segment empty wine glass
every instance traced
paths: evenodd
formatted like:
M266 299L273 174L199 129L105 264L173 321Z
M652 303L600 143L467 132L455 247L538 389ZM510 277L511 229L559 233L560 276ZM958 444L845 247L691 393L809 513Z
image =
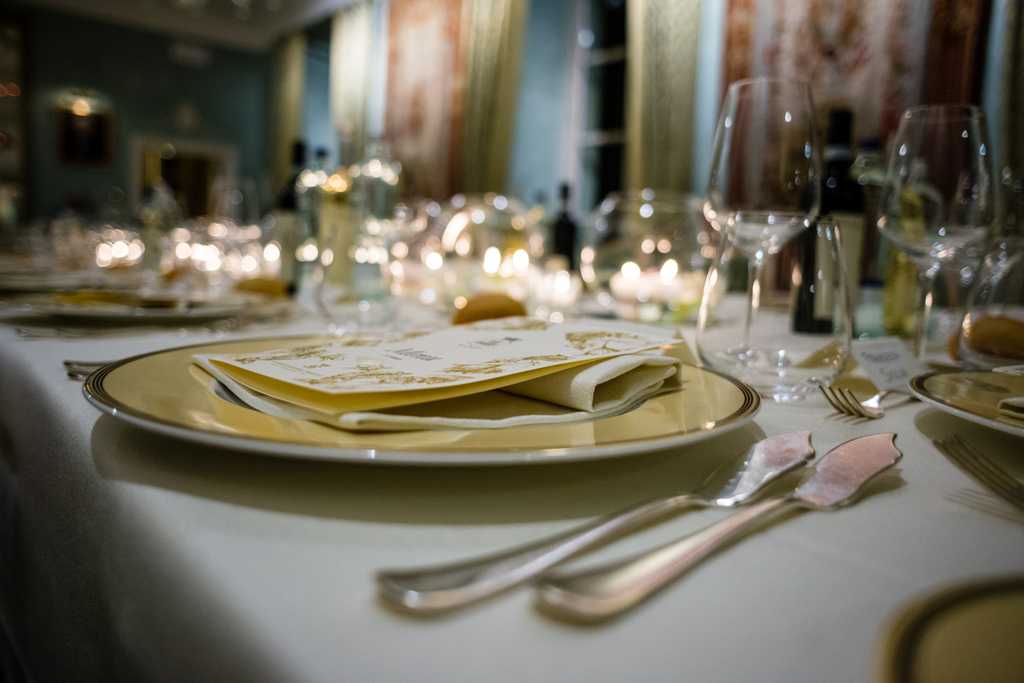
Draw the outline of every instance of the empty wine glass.
M994 217L994 186L985 116L977 107L963 105L941 105L911 108L903 114L893 144L882 194L878 226L880 231L915 262L921 284L913 350L918 357L924 357L933 296L932 289L935 277L944 264L963 258L985 240Z
M768 258L778 254L793 237L815 223L820 208L820 152L816 137L814 108L809 87L803 82L761 78L739 81L729 87L717 128L705 213L709 223L723 235L717 262L707 275L698 321L697 346L703 362L748 380L763 393L783 401L806 394L808 382L794 379L789 372L795 363L793 349L785 346L787 323L775 315L758 318L766 285L763 270ZM735 278L746 283L746 303L742 321L728 336L714 332L716 299L728 279ZM733 273L737 255L746 259L746 273ZM779 330L767 329L782 324Z

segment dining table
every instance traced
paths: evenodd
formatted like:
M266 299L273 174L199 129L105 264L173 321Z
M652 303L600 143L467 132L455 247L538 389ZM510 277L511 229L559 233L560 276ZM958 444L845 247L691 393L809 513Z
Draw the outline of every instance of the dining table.
M958 503L949 496L965 489L983 490L932 443L955 434L1010 467L1024 466L1024 440L949 416L917 401L892 408L879 420L854 420L836 415L820 395L785 404L765 400L754 421L708 440L657 452L583 462L559 462L557 457L505 466L405 466L346 463L240 452L155 434L98 412L64 371L63 360L111 360L171 347L223 339L322 332L325 324L313 312L259 330L166 329L90 337L21 338L12 326L0 326L0 615L7 645L0 662L9 680L52 681L832 681L876 681L889 627L903 606L947 585L1024 573L1024 525ZM391 608L378 597L374 571L446 562L515 546L642 501L692 490L715 466L768 435L809 430L818 455L854 437L890 431L903 457L898 467L872 482L858 503L835 511L795 513L773 521L697 567L640 606L609 622L583 625L561 621L537 609L529 586L452 613L418 617ZM711 509L685 513L587 555L581 564L616 558L692 532L729 513Z

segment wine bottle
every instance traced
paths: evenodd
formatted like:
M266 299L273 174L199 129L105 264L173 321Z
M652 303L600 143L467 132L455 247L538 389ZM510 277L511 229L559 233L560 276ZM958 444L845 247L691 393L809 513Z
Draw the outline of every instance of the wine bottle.
M577 249L578 227L569 210L569 203L571 195L570 183L562 182L559 187L560 208L551 226L553 249L554 253L563 256L566 260L571 271L576 269L578 256Z
M824 158L824 174L821 198L821 217L838 225L846 268L846 283L851 302L855 301L860 277L860 257L863 240L864 200L862 189L850 172L854 159L852 148L853 113L848 109L837 108L830 111ZM833 266L835 260L822 257L824 249L829 249L831 245L819 234L818 225L813 225L798 237L800 250L799 259L802 277L795 293L793 327L795 331L807 333L831 333L834 301L832 289L819 286L819 282L829 280L834 274L827 270Z
M279 276L286 284L288 292L293 295L298 291L302 275L296 256L296 251L303 240L303 222L299 212L299 186L306 162L306 144L298 139L292 145L292 169L288 179L278 195L272 214L272 236L279 246L280 269Z

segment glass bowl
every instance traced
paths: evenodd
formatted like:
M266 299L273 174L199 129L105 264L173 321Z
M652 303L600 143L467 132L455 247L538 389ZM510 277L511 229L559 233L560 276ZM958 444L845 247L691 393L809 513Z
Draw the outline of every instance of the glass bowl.
M590 315L605 315L649 322L679 322L694 316L699 306L708 265L714 254L714 238L703 217L703 199L677 192L647 188L637 192L613 193L603 200L591 216L580 257L580 272L588 294L583 310Z
M389 265L392 294L415 298L422 304L461 308L472 295L486 291L504 293L524 303L529 298L531 282L536 280L545 249L545 240L537 218L519 200L500 194L489 193L484 195L457 195L444 205L429 201L398 209L396 222L400 225L388 250L393 261Z

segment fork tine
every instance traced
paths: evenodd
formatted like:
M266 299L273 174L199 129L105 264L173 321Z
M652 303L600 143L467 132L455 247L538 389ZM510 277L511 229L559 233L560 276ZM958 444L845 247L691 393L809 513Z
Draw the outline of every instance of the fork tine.
M960 436L956 435L954 438L964 452L968 454L982 466L989 470L993 475L1003 480L1006 485L1010 488L1024 493L1024 484L1016 480L1011 474L994 462L984 456Z
M823 386L818 386L821 392L837 413L844 414L847 413L836 400L833 396L831 387Z
M996 492L1001 498L1018 507L1024 508L1024 496L1011 485L1018 483L1002 470L993 470L983 464L983 459L959 437L955 437L936 442L936 445L962 469L989 488Z
M978 478L987 484L990 488L998 493L1002 498L1024 510L1024 496L1013 486L1012 482L1008 482L1002 477L985 469L978 469L977 474Z
M977 463L978 467L985 469L992 477L1002 482L1007 489L1019 493L1024 494L1024 486L997 464L982 456L975 448L970 445L958 435L952 437L962 452L973 461Z
M850 415L855 415L859 417L866 418L870 417L861 405L854 394L850 390L841 388L837 391L848 407Z

